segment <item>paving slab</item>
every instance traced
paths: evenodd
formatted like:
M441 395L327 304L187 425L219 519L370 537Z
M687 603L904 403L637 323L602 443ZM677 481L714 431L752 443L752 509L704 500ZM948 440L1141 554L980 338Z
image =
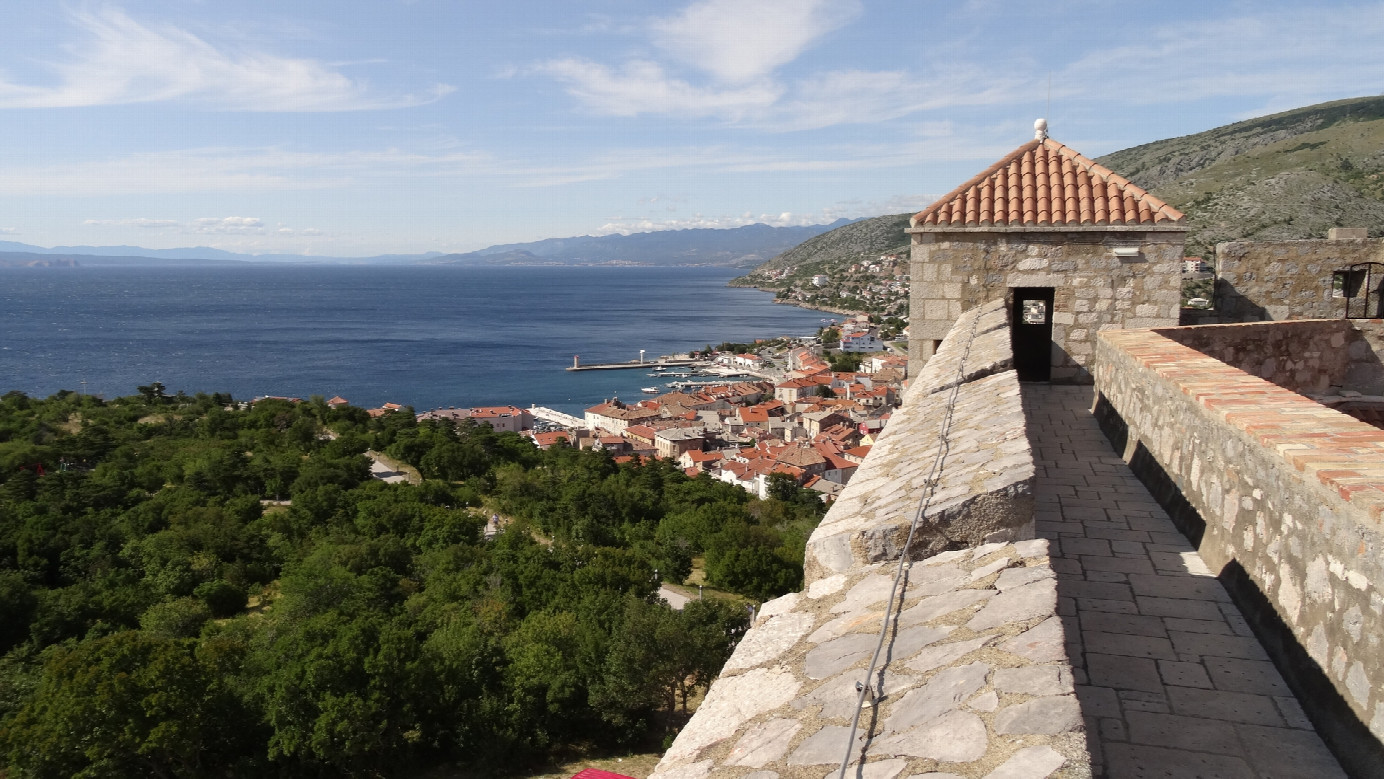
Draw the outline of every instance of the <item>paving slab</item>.
M1078 630L1067 629L1065 648L1076 675L1075 691L1097 777L1338 777L1341 770L1218 580L1131 471L1118 459L1090 413L1092 388L1024 384L1024 405L1038 473L1038 537L1050 539L1059 603L1070 603Z

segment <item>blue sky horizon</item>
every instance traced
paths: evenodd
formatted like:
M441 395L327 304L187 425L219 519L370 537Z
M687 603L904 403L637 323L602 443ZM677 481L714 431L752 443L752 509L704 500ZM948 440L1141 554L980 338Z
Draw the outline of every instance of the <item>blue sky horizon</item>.
M1040 5L999 0L701 0L656 5L625 0L480 4L448 0L246 0L232 4L199 0L71 1L10 7L0 38L0 113L9 132L0 154L0 240L40 245L208 246L233 252L344 256L464 251L547 238L753 224L804 225L920 209L1032 135L1033 119L1046 116L1052 136L1090 156L1319 102L1381 93L1384 71L1375 43L1384 31L1384 2L1182 2L1138 4L1059 0Z

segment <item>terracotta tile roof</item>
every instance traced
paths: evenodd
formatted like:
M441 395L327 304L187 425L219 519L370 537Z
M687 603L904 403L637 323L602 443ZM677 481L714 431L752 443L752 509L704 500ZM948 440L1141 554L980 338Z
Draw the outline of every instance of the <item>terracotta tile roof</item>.
M911 218L912 226L975 227L985 226L1014 227L1023 226L1169 224L1181 221L1183 214L1123 177L1049 138L1030 141Z

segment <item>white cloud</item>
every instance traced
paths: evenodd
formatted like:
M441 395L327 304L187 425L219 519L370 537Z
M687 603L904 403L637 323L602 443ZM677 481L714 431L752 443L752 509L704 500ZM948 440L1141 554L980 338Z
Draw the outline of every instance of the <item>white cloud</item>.
M704 0L689 6L678 15L649 23L654 45L670 57L706 74L700 81L677 72L664 62L646 56L611 65L581 58L556 59L539 65L535 71L555 78L588 110L605 116L634 117L643 115L714 119L776 131L793 131L890 120L928 110L965 105L992 105L1015 101L1027 85L1012 77L996 77L994 69L951 64L937 65L925 76L905 71L833 70L793 77L779 73L825 35L853 20L861 11L859 2L833 2L829 0Z
M674 17L654 21L651 26L655 43L679 59L729 84L746 84L766 78L777 69L793 61L821 37L853 20L861 11L860 0L703 0L689 6Z
M57 77L55 86L35 86L0 80L0 108L50 108L186 100L215 108L255 111L333 111L394 108L430 102L453 90L447 85L436 85L421 95L374 96L361 84L319 61L218 46L172 25L141 24L116 8L107 7L97 11L70 11L69 20L84 33L84 39L66 46L67 60L47 64Z
M190 226L194 232L208 234L261 234L265 232L263 220L253 217L233 217L207 218L200 218L193 220Z
M564 59L543 64L539 69L567 84L569 93L599 114L628 117L647 114L738 119L762 112L780 98L783 89L767 81L724 89L692 86L689 82L669 77L660 64L644 60L629 61L618 69L580 59Z
M11 227L0 227L0 235L17 235L21 233L17 228Z

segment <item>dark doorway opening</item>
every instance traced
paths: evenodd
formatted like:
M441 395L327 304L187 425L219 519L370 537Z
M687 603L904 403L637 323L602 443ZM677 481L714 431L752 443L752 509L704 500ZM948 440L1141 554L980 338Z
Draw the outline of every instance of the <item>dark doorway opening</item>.
M1020 381L1049 381L1051 376L1054 287L1032 288L1025 287L1012 289L1011 344L1013 350L1015 367Z

